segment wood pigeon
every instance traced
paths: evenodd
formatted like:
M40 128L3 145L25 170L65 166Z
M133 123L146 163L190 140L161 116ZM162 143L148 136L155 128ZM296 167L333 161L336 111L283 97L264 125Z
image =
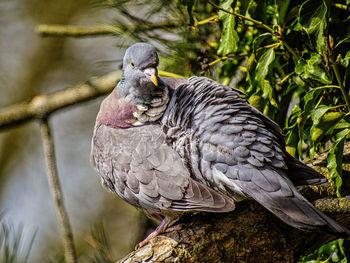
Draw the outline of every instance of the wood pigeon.
M242 96L243 92L223 85L204 77L193 77L180 79L159 77L157 72L158 56L154 47L145 43L137 43L127 48L123 61L123 76L113 92L102 102L96 121L92 142L92 162L102 179L103 184L110 190L132 205L141 209L150 217L162 222L139 246L143 246L153 237L165 231L172 222L183 213L196 211L215 212L226 212L234 210L236 202L246 199L254 199L286 223L301 230L312 230L318 228L338 236L350 237L350 232L318 210L298 192L295 186L312 184L317 185L326 184L326 178L288 154L285 149L285 141L279 126L248 103Z

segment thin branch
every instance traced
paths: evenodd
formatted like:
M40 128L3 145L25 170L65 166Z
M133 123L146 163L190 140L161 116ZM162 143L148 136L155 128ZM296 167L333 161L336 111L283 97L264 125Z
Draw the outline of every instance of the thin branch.
M350 99L348 93L348 92L344 86L343 83L340 73L337 61L334 58L333 49L330 43L330 39L329 41L330 36L329 36L325 38L326 41L329 58L332 64L332 68L335 74L338 84L339 85L345 102L347 106L349 113L350 111Z
M58 25L50 24L52 25L44 24L43 24L36 27L36 32L42 36L46 36L65 37L69 36L74 37L85 37L105 35L113 35L118 34L118 30L117 29L112 27L113 26L82 26L62 25Z
M113 72L100 77L94 78L86 82L51 94L41 95L37 95L28 102L24 102L16 104L0 109L0 130L32 120L36 118L40 119L44 116L46 116L58 110L72 105L90 100L102 95L108 94L115 87L121 76L121 71Z
M227 13L233 15L242 19L253 23L254 24L253 26L257 27L262 28L272 34L275 35L274 29L266 25L262 22L248 17L235 12L232 12L224 9L209 0L207 0L207 2L217 9ZM293 49L287 42L283 40L281 36L279 36L279 38L281 42L286 48L296 59L300 59Z
M179 26L179 24L175 22L156 22L158 23L144 24L135 24L129 25L125 27L114 25L88 26L61 25L49 24L42 24L36 27L36 32L42 36L59 37L89 37L93 36L120 35L126 32L133 31L142 31L173 28Z
M158 70L159 77L160 76L166 77L177 78L185 78L184 76L174 73L166 71L160 70Z
M231 12L222 8L211 1L209 0L207 0L207 2L217 9L227 13L238 17L244 20L251 22L256 26L264 29L272 34L274 33L273 29L270 27L266 25L262 22L245 16L235 12Z
M47 173L48 180L51 188L52 194L54 198L63 234L63 244L65 252L65 258L67 263L76 263L77 261L73 238L73 234L69 220L68 215L64 206L63 198L57 170L55 154L54 145L50 128L47 118L43 118L40 123L40 127L43 143L44 153L46 161Z

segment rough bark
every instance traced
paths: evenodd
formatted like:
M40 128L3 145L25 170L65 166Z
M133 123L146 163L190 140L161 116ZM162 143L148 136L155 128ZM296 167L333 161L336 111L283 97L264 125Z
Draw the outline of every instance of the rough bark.
M193 215L186 215L178 221L182 228L154 238L143 248L133 251L124 258L117 263L144 262L295 262L302 256L312 252L324 243L336 238L321 231L305 232L286 225L272 214L254 201L246 201L237 204L236 210L227 214L200 213ZM303 187L299 189L309 200L314 201L316 206L345 227L350 227L350 195L343 198L330 198L335 192L335 187L332 183L325 187ZM326 154L321 154L313 163L305 161L311 166L323 173L326 177L330 177L325 166ZM344 150L344 182L349 183L350 179L348 175L348 161L350 154L350 143L347 143Z

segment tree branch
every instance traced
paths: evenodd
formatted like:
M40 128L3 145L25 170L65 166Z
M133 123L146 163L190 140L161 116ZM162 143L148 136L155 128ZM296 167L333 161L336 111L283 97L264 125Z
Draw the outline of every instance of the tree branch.
M36 118L40 119L62 108L93 99L99 96L107 94L113 90L121 76L121 72L113 72L90 80L85 83L50 94L44 95L38 95L32 98L30 102L24 102L16 104L0 109L0 130L14 126Z
M87 37L96 36L115 35L121 33L118 29L111 26L104 25L100 26L82 26L64 25L46 24L42 24L36 27L36 32L42 36L59 37Z
M68 215L64 206L63 197L61 188L58 176L55 154L54 145L50 128L47 118L43 118L40 123L40 127L43 143L44 152L46 163L48 180L51 187L51 191L55 202L58 213L60 223L63 234L63 243L65 254L65 258L67 263L77 263L76 253L74 245L73 234L69 220Z
M328 198L320 199L315 201L315 207L324 212L331 213L350 213L350 196L347 196L343 198Z
M147 31L152 30L174 28L180 25L175 22L153 22L155 23L140 25L141 24L134 25L130 25L127 27L123 27L115 25L88 26L61 25L49 24L41 24L36 27L36 32L42 36L59 37L88 37L95 36L120 35L126 32L133 31Z

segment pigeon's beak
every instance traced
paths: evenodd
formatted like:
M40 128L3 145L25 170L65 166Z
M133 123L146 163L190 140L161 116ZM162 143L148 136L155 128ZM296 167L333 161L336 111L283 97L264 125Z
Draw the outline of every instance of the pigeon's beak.
M157 71L155 68L146 68L144 71L145 74L147 78L148 78L153 82L155 86L158 86Z

